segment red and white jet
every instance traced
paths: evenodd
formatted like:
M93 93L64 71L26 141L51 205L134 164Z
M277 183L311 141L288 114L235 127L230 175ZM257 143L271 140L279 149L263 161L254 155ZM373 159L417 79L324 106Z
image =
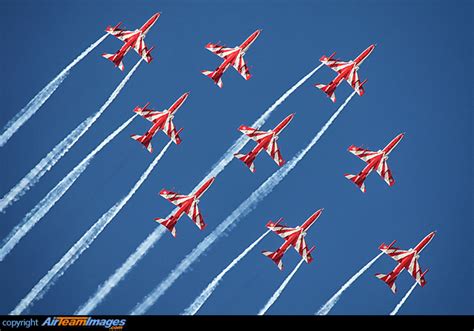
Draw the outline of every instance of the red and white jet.
M266 226L285 240L285 242L274 252L266 251L262 251L262 253L276 263L279 269L283 270L282 258L286 251L292 246L296 249L296 250L307 263L311 263L313 259L310 253L315 249L314 245L309 251L307 245L304 239L308 230L320 216L323 210L324 209L319 209L304 222L302 226L294 228L287 227L279 224L282 220L281 217L276 223L269 221Z
M175 226L181 216L185 213L190 217L200 230L203 230L206 226L201 213L198 207L199 199L214 181L216 177L212 177L205 183L192 195L182 195L166 190L161 190L160 195L175 205L179 208L171 217L167 219L155 218L155 220L167 228L175 238L176 236L176 231Z
M254 160L259 153L264 149L280 167L286 162L282 158L277 142L279 133L286 127L293 118L295 114L291 114L286 118L272 130L266 131L259 131L256 129L246 126L240 126L239 130L257 143L257 146L247 154L234 154L234 156L246 164L252 172L255 172Z
M153 151L151 141L154 135L161 129L175 144L181 144L181 139L178 134L184 129L177 131L172 120L173 120L175 112L180 108L189 95L189 92L185 93L177 100L173 104L170 108L161 112L146 108L150 104L148 103L142 108L137 106L133 111L153 123L152 127L143 135L131 135L131 138L139 142L145 146L150 153Z
M334 102L336 101L335 92L336 88L340 85L343 80L347 81L354 90L361 96L364 94L363 85L366 83L367 79L362 82L361 83L357 72L362 63L371 53L374 49L376 45L370 45L367 49L360 54L355 60L347 62L332 59L335 54L335 52L330 56L321 56L320 61L331 68L338 74L336 78L327 85L321 84L316 84L315 86L323 91Z
M251 35L239 46L232 48L225 47L217 44L209 43L204 47L225 60L215 71L209 71L205 70L201 72L210 78L221 88L224 86L221 78L224 72L232 65L242 76L246 80L250 79L251 75L247 66L244 60L244 56L250 45L254 42L261 32L263 30L257 30Z
M367 163L366 167L357 175L345 174L345 177L350 180L361 189L362 192L365 192L365 186L364 181L374 168L389 186L391 186L395 183L387 163L388 155L396 146L404 136L403 132L397 136L383 149L375 152L364 149L353 145L348 148L348 151L355 155Z
M383 281L389 286L393 293L396 293L396 288L395 281L403 269L406 269L412 276L419 285L423 287L426 283L424 276L427 272L428 268L422 273L421 269L418 263L419 253L425 248L435 235L436 232L430 232L415 248L411 248L408 250L402 250L392 246L397 241L394 241L389 245L382 244L379 248L380 250L394 259L399 264L387 275L378 273L374 276Z
M124 71L124 66L122 61L124 57L132 47L148 64L153 60L150 53L154 47L148 49L144 42L144 38L149 30L154 24L160 16L160 13L156 13L139 29L132 31L123 30L119 28L121 22L114 27L108 26L105 31L123 41L124 45L114 54L102 54L103 57L114 63L116 67L118 66L120 70Z

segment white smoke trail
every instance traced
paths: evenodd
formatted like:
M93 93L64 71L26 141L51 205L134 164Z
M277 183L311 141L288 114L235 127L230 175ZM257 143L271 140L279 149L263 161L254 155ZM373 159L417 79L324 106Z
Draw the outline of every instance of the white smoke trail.
M67 252L47 273L30 291L21 301L14 310L10 312L10 315L20 315L33 304L32 303L42 298L45 294L67 270L93 242L128 202L145 181L171 145L172 141L170 141L148 167L125 197L120 200L105 213Z
M242 203L199 244L172 270L165 280L160 283L148 296L132 310L131 315L137 315L144 314L166 291L199 257L203 253L218 239L223 235L226 230L236 226L239 221L250 213L255 208L257 204L267 196L305 156L318 141L342 111L355 94L354 91L325 124L309 144L287 163L271 176Z
M265 314L268 310L276 301L280 296L286 287L300 267L304 261L302 258L301 260L283 282L280 286L275 292L265 305L259 312L258 315L261 316Z
M44 174L48 171L60 160L89 129L115 99L143 60L140 60L129 72L116 88L99 110L93 115L89 117L80 124L65 138L58 144L23 178L0 200L0 212L2 212L10 205L26 193L31 187L37 183Z
M249 246L236 258L219 274L214 278L197 298L193 302L181 315L195 315L199 310L202 306L212 294L219 284L225 275L257 245L270 231L269 229L261 236Z
M392 316L397 314L400 309L404 304L408 298L414 290L416 288L417 284L416 281L409 290L401 300L390 314Z
M322 63L302 78L294 85L269 107L262 116L253 123L252 127L257 128L263 125L270 116L273 111L280 105L297 89L303 84L322 67L324 67Z
M124 263L118 268L115 271L106 281L99 286L97 291L80 307L76 310L75 315L89 315L91 311L95 309L115 287L128 273L145 254L149 251L165 232L165 228L160 226L155 229L137 248L134 253L130 255Z
M341 296L345 290L349 288L365 271L371 267L374 262L384 254L382 252L369 262L354 275L327 301L314 315L327 315L333 307L338 301Z
M0 147L4 146L7 142L24 123L30 119L49 98L61 84L68 75L70 70L104 40L109 34L105 34L85 50L65 68L50 82L22 109L5 125L3 133L0 136Z
M123 130L126 128L137 115L134 115L125 122L106 138L72 170L43 198L23 219L20 224L17 225L4 240L0 249L0 261L2 261L5 257L33 227L38 222L42 219L45 215L68 190L86 169L93 158L99 152L113 139Z
M99 286L97 291L75 313L83 316L89 314L97 305L101 303L110 292L147 253L152 248L165 232L164 227L157 227L137 248L127 259L104 283ZM233 155L241 150L250 139L245 136L240 136L224 154L222 158L217 163L213 165L212 169L191 192L191 195L208 180L212 177L216 177L233 159ZM252 126L257 128L264 124L273 111L300 86L314 74L318 70L323 66L319 65L308 74L301 79L287 91L272 105L256 120ZM176 210L167 216L170 217Z

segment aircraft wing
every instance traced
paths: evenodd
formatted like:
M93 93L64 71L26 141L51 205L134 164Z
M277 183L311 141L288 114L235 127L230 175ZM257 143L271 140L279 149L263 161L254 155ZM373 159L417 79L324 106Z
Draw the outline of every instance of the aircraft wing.
M272 132L264 131L260 131L256 129L246 126L243 125L239 127L239 131L240 131L249 137L253 140L258 143L264 138L272 134Z
M352 64L351 62L346 62L333 59L332 57L335 53L329 57L325 56L321 57L320 60L321 62L339 74L343 69Z
M186 213L192 220L197 226L200 230L204 229L206 225L204 222L202 215L198 207L198 203L195 199Z
M164 130L165 134L169 136L172 141L176 144L180 144L181 140L172 120L168 117L163 127L163 132Z
M209 43L204 47L207 49L225 60L228 56L236 50L235 48L228 48L217 44Z
M121 29L117 27L110 27L110 26L106 28L106 32L114 36L120 40L125 43L128 42L131 37L137 33L134 31L130 31Z
M289 227L284 225L279 224L282 220L282 218L281 218L276 222L269 221L266 225L266 227L278 235L286 241L288 236L300 230L297 230L299 229Z
M144 107L136 107L134 110L134 112L153 123L155 123L160 117L164 115L164 112L156 111L151 109L147 109L146 106Z
M276 137L273 137L265 148L266 151L270 156L277 164L277 165L282 166L285 162L282 157L281 153L277 144L277 140Z
M387 162L384 158L379 164L377 168L376 169L377 172L382 178L389 186L392 186L394 183L395 182L391 173L391 171L388 166Z
M233 65L233 66L241 75L245 80L249 80L251 77L251 75L247 66L244 60L244 59L243 55L240 54L236 59Z
M178 194L174 192L166 190L160 190L160 195L175 205L175 206L180 207L186 202L190 199L194 197L185 195Z
M135 44L133 47L134 49L139 55L141 57L148 63L150 63L152 61L152 57L150 53L151 49L148 49L144 41L144 36L140 36L135 43Z
M304 235L302 234L301 233L297 240L294 244L292 244L295 249L298 253L305 261L305 262L310 263L313 259L311 255L306 242L304 239Z
M421 268L416 257L413 257L407 269L407 270L419 285L423 287L426 283L425 279L424 278L424 274L427 272L423 273L421 272Z
M360 81L357 70L352 70L349 75L350 76L346 77L346 80L351 87L355 90L357 94L361 96L364 94L364 90L361 82Z
M393 242L392 244L387 246L388 245L383 244L379 247L381 251L393 258L397 262L402 259L413 253L406 250L402 250L396 247L392 247Z
M361 159L367 163L369 163L372 159L372 158L377 156L381 154L380 153L367 150L357 146L351 145L348 149L348 151Z

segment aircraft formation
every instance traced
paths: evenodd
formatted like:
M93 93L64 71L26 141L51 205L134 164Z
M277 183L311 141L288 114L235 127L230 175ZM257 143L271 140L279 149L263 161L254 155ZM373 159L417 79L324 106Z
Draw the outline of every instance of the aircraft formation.
M311 253L315 248L308 249L305 239L308 230L321 215L324 209L319 209L300 226L293 228L280 225L281 219L275 223L269 221L266 227L284 239L284 243L275 252L263 251L262 253L273 261L279 269L283 270L282 256L292 246L306 263L311 263L313 259ZM316 84L315 86L326 94L332 102L336 102L335 90L345 80L360 97L366 92L363 87L367 79L361 82L358 73L361 65L375 49L376 45L372 44L353 60L347 62L334 59L335 53L320 58L321 62L336 72L337 76L328 84ZM290 114L272 130L262 131L243 125L238 130L258 144L247 154L235 154L234 156L245 164L251 172L255 172L254 159L264 149L280 168L285 164L277 143L280 134L291 121L295 114ZM405 135L401 133L382 149L374 152L360 147L350 146L348 151L358 157L367 164L358 175L346 174L344 176L359 187L362 192L366 192L364 181L374 169L390 187L395 183L387 163L388 157ZM210 42L204 47L224 60L214 71L202 70L203 74L212 79L219 88L223 87L222 76L231 65L246 81L250 79L251 75L243 57L263 30L256 30L239 46L229 48ZM377 278L385 282L395 294L396 289L395 281L400 272L405 268L422 287L426 284L424 277L427 271L422 273L417 261L422 250L434 236L435 232L432 232L413 249L407 251L392 247L393 243L388 246L382 244L379 249L399 263L389 275L376 274ZM176 237L175 225L184 213L188 215L201 231L206 227L198 206L199 199L215 180L213 176L192 195L182 195L166 190L161 190L160 195L179 208L177 212L167 219L155 218L157 222L166 227ZM153 48L148 49L144 42L145 35L160 16L157 12L139 30L127 31L119 29L120 23L114 27L109 27L105 30L125 43L114 55L106 54L102 55L123 70L122 59L132 47L148 64L152 58L150 53ZM175 128L172 121L174 114L190 94L185 92L168 110L160 112L147 109L148 104L141 108L137 107L134 111L153 123L152 127L144 136L132 135L132 138L140 142L152 153L151 140L158 130L163 130L175 144L179 144L181 140Z
M313 261L312 253L316 246L309 247L306 241L306 236L309 230L322 214L323 208L316 211L299 226L291 227L281 224L282 218L275 222L269 221L266 225L267 229L281 237L284 243L274 251L262 251L263 255L273 261L279 270L283 270L283 257L292 246L307 264ZM182 141L180 134L184 129L176 129L174 118L191 93L186 91L167 109L160 111L150 108L150 101L142 107L138 106L132 111L152 123L150 127L143 135L132 134L131 138L141 144L149 153L153 153L152 140L159 131L163 131L174 144L179 145ZM207 228L200 209L200 201L217 177L211 177L189 195L180 194L163 188L159 194L173 204L177 209L167 218L155 218L155 221L168 230L174 238L177 234L176 225L185 213L200 230ZM295 114L289 114L275 127L266 131L242 124L238 129L245 136L255 142L255 147L246 154L236 153L232 156L244 163L253 174L256 170L254 162L260 152L265 151L280 168L285 164L277 142L281 134L294 118ZM396 267L388 274L377 273L375 277L386 283L393 293L397 292L395 282L402 270L407 270L419 285L423 287L427 283L424 277L428 269L422 271L418 263L420 253L435 236L435 232L431 232L414 248L403 250L393 246L395 241L388 245L383 244L378 248L397 262ZM327 95L332 102L336 102L335 90L345 80L360 97L365 94L364 85L368 80L361 81L358 72L362 64L374 50L376 45L372 44L353 60L345 62L334 58L335 54L320 57L320 62L334 71L337 75L329 84L314 84L317 88ZM347 150L367 164L357 175L347 174L343 175L365 193L365 180L374 169L389 186L393 186L395 182L387 162L390 154L405 136L401 132L382 149L374 151L352 145ZM151 53L154 47L148 48L144 38L160 17L160 13L156 13L141 27L133 31L122 29L120 23L115 26L109 26L104 30L124 43L116 53L101 55L106 59L112 62L119 70L124 71L123 60L132 48L145 62L150 63L153 59ZM202 74L210 78L219 88L223 88L222 76L232 66L246 81L252 77L244 58L246 54L263 31L259 29L254 32L238 46L231 48L209 42L205 48L220 57L223 62L213 71L203 70Z

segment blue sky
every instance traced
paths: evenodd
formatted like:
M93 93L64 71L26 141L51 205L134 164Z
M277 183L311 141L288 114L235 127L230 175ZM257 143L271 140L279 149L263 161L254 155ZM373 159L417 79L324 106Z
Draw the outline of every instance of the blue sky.
M105 27L121 21L128 29L136 29L158 10L163 14L145 39L149 46L156 45L152 64L142 64L115 102L71 151L34 188L0 216L0 237L4 238L32 207L110 132L131 116L134 107L150 101L153 108L164 109L187 90L192 93L175 118L176 126L184 128L182 145L173 145L138 193L85 253L30 312L41 314L74 312L157 225L154 217L165 217L173 206L157 194L164 187L187 195L239 135L238 126L251 124L285 91L318 64L320 56L336 51L339 58L350 61L373 42L378 46L359 71L360 78L369 78L364 97L356 96L318 144L262 204L221 240L152 307L149 314L178 314L189 305L215 275L264 231L266 222L283 216L288 225L297 226L317 209L324 207L324 213L308 234L307 241L317 246L312 265L303 265L277 303L269 310L270 314L313 314L343 283L378 253L379 244L397 239L401 249L415 246L429 231L439 231L419 260L423 269L429 268L426 287L417 288L399 313L406 314L473 314L472 215L472 46L472 2L458 0L455 5L439 1L334 1L225 1L114 1L3 1L1 25L3 40L0 126L4 124L76 56L102 35ZM1 264L0 313L8 313L41 277L100 216L125 195L168 139L161 133L154 140L155 154L151 155L128 136L146 131L149 123L139 117L95 158L91 165L71 189ZM31 120L0 150L0 195L4 194L68 133L101 106L124 75L99 54L115 52L122 43L110 36L74 69L64 83ZM200 203L208 227L202 233L184 216L177 225L177 239L167 234L94 312L99 313L127 313L188 253L278 167L263 153L256 159L256 174L252 174L236 159L219 175ZM284 259L286 270L281 272L259 252L263 249L274 250L282 243L279 237L271 234L230 273L199 313L208 314L256 314L298 261L297 253L289 250ZM271 129L291 112L297 114L278 141L284 158L288 160L304 147L352 90L344 83L335 91L339 101L335 105L312 85L331 81L335 73L324 67L275 111L263 129ZM396 264L389 257L383 257L349 289L330 313L337 314L388 314L414 282L406 272L397 281L399 292L395 297L373 274L389 272ZM363 194L342 175L361 171L363 163L345 150L353 144L379 150L401 131L407 134L388 160L396 182L391 189L375 173L366 180L367 194ZM231 69L223 75L224 89L219 89L199 71L217 67L221 59L204 49L205 43L221 41L231 47L239 44L258 27L264 30L245 56L253 77L247 82ZM129 71L139 58L131 51L123 62Z

